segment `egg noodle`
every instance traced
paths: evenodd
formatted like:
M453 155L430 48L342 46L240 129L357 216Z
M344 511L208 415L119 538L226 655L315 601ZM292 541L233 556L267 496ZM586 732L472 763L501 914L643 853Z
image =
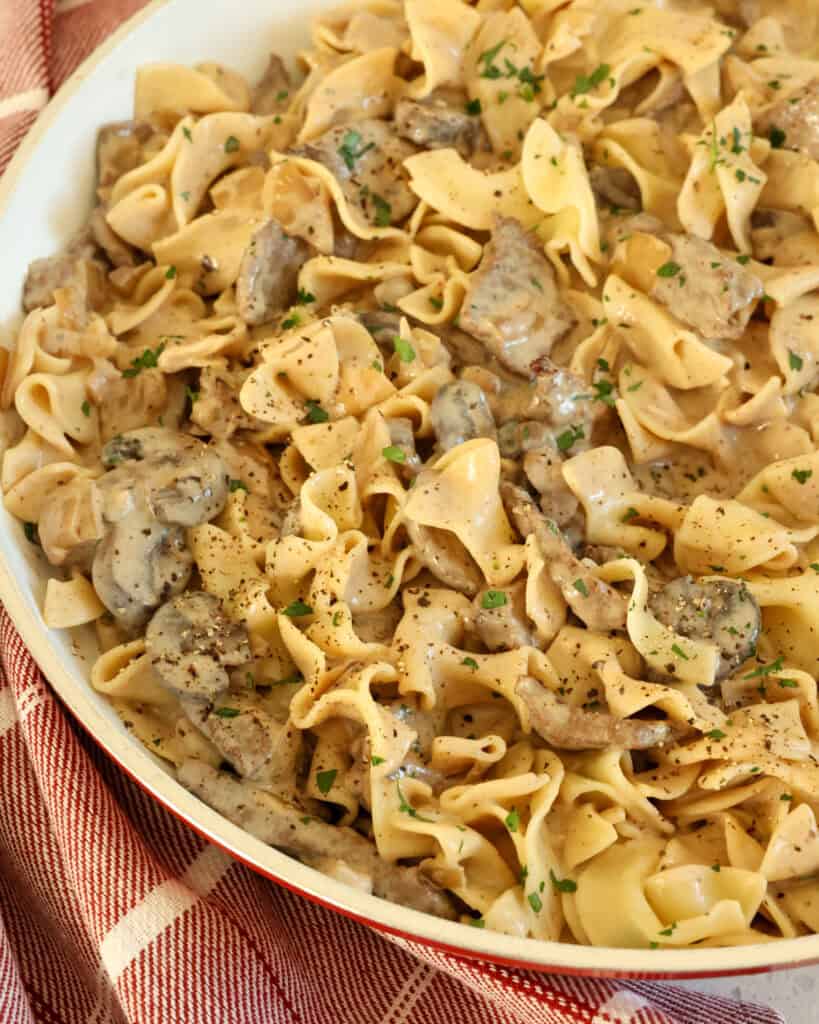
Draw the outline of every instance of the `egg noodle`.
M365 0L316 16L294 80L276 56L257 86L219 63L146 65L136 73L134 119L100 130L96 210L66 250L29 268L17 343L1 357L5 504L52 567L42 613L49 628L95 625L101 652L90 677L135 735L195 794L250 832L349 884L423 910L513 935L604 946L658 948L755 943L819 932L819 164L819 11L809 0L655 4L643 0Z

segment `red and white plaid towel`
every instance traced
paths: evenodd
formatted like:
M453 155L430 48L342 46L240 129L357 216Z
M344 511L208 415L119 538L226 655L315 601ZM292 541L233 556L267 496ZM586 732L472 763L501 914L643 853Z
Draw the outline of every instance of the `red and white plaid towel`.
M148 797L108 759L66 713L41 676L5 612L0 607L0 1024L453 1024L652 1024L784 1024L775 1011L653 983L560 978L470 961L379 934L266 881L203 840ZM0 0L0 172L54 91L82 59L145 0Z

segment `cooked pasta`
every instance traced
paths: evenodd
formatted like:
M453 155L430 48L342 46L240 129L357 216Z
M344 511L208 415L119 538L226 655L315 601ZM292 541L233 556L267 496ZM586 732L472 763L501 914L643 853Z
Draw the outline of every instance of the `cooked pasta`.
M318 16L294 76L275 54L259 84L215 63L149 65L137 73L133 120L100 129L97 203L86 229L61 252L29 267L18 343L0 365L8 442L1 470L6 505L53 568L42 616L54 629L95 625L100 652L90 678L135 734L197 796L256 836L334 877L404 905L513 935L594 945L659 948L757 943L819 931L819 174L819 23L810 2L596 0L363 0Z

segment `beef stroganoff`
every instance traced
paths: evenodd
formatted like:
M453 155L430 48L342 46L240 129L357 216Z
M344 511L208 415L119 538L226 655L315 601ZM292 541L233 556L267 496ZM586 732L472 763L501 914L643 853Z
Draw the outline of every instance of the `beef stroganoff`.
M11 435L1 466L5 504L52 567L42 615L54 629L94 624L101 651L90 676L130 729L198 797L252 834L332 876L406 906L514 935L595 945L654 948L752 943L819 932L819 396L819 18L810 3L745 0L653 5L645 0L365 0L319 16L292 72L275 54L257 84L219 64L145 66L136 73L134 119L100 129L96 204L85 229L60 253L34 262L26 278L20 334L2 362L2 404Z

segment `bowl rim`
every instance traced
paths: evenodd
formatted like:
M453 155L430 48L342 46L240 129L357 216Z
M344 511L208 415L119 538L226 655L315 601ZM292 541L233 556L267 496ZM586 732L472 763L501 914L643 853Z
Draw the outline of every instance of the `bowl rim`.
M819 963L819 934L761 944L719 948L654 951L577 945L512 936L442 920L362 892L326 876L250 836L189 793L169 773L158 767L136 738L115 731L84 696L61 661L51 634L0 552L0 599L31 655L61 701L92 739L129 777L162 806L204 838L261 875L321 905L368 926L410 942L419 943L452 956L537 971L581 976L624 977L660 980L710 978L762 973ZM80 86L107 64L120 44L166 11L187 6L203 15L195 0L154 0L125 21L82 62L43 109L0 178L0 229L26 167Z

